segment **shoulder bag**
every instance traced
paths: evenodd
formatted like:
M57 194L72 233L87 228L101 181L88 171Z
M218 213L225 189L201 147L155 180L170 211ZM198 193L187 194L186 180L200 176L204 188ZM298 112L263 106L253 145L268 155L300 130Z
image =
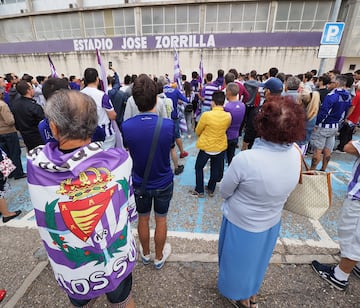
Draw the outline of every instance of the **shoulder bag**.
M322 171L310 170L302 154L300 159L301 169L299 182L286 201L284 208L289 211L312 219L319 219L328 209L331 206L332 198L331 173ZM302 168L304 164L305 170Z

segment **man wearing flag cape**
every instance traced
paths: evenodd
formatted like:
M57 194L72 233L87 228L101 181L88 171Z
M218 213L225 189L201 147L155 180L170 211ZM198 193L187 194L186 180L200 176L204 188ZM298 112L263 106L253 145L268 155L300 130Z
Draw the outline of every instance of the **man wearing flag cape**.
M67 294L74 307L88 307L92 301L102 294L106 295L112 307L135 307L131 294L132 280L132 273L137 257L135 241L131 231L130 222L137 218L131 174L132 160L124 149L116 148L104 150L99 142L90 142L98 122L97 108L93 98L78 91L59 90L49 98L45 107L45 114L49 122L52 133L57 142L51 142L29 151L27 164L29 192L35 211L37 225L57 282Z

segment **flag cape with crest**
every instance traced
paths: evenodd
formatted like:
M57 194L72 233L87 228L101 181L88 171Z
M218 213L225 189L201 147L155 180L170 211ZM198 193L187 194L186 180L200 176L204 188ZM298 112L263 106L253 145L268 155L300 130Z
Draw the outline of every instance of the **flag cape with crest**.
M34 207L36 220L41 238L45 247L57 282L73 299L90 299L114 290L133 270L136 260L136 244L132 234L130 224L137 216L131 178L132 160L126 151L122 149L116 149L102 150L101 143L95 142L69 153L63 154L57 147L57 143L48 143L44 146L40 146L29 152L27 161L28 183L31 200Z

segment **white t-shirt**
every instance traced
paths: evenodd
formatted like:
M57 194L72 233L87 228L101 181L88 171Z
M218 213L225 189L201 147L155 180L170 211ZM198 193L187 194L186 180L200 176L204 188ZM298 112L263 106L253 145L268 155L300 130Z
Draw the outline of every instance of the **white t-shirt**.
M98 125L104 128L105 128L105 133L106 137L109 136L114 135L114 131L111 125L111 122L108 116L106 111L110 111L114 109L112 104L107 94L95 88L89 87L85 87L81 92L88 95L93 98L97 106L98 121Z

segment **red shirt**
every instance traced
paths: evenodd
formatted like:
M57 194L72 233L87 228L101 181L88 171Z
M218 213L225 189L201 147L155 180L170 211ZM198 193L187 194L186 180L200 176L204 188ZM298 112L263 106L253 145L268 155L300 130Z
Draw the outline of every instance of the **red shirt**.
M360 91L357 91L355 96L352 101L352 106L354 106L352 113L346 118L354 124L356 124L359 122L360 114Z

